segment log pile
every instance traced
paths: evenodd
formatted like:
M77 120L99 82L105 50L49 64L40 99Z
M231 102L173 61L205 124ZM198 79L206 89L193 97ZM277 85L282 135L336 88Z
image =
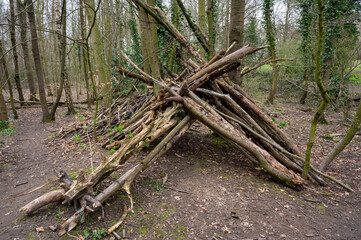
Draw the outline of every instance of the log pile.
M117 68L120 74L130 76L151 86L155 84L159 85L161 90L157 96L150 95L132 98L115 103L111 108L100 114L95 128L98 135L106 135L106 126L117 127L117 131L109 135L104 141L103 146L108 149L112 148L117 149L109 158L104 158L100 165L88 175L81 170L77 179L73 182L63 171L55 170L62 189L44 195L19 210L26 214L30 214L40 207L55 201L61 201L65 204L74 203L77 209L73 215L56 228L58 234L62 235L71 230L85 219L86 215L101 207L103 202L117 191L121 189L127 193L129 197L130 207L126 207L122 217L119 222L109 229L109 233L113 232L122 222L133 205L130 189L135 178L144 171L162 155L167 152L197 119L210 129L232 145L250 160L256 163L276 180L294 189L300 190L305 183L300 174L303 168L303 156L295 144L269 116L265 114L257 104L238 86L229 81L227 73L238 67L242 58L266 47L254 47L246 46L230 54L223 50L217 53L207 64L187 41L166 18L159 9L144 9L149 13L168 30L197 62L191 60L183 61L188 67L179 74L169 72L170 78L165 80L153 78L144 72L137 66L122 52L123 56L138 73L132 72L123 68ZM93 192L94 187L101 182L114 171L123 168L128 159L155 140L163 138L149 153L144 159L139 159L120 177L99 194L95 196ZM309 173L309 179L323 183L318 171L312 168ZM63 137L75 131L71 130L59 135ZM74 130L81 131L80 125ZM112 115L110 125L108 115ZM81 132L85 134L90 132Z

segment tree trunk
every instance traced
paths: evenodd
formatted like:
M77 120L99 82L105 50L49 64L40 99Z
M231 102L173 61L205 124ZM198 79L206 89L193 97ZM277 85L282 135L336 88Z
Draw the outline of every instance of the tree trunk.
M112 103L112 98L111 83L109 79L107 79L107 65L105 60L103 40L101 35L99 29L96 17L97 10L95 6L94 0L83 0L86 6L86 15L88 20L89 26L93 26L91 30L91 40L94 50L94 54L93 54L95 62L97 69L99 81L101 85L101 91L104 101L104 107L109 108Z
M42 69L42 65L41 61L37 35L36 28L35 16L34 12L33 1L31 0L26 0L26 4L29 23L31 27L30 32L31 32L32 44L32 49L33 55L36 71L37 76L39 93L43 116L41 121L46 122L51 120L51 116L49 115L49 111L47 106L45 89L44 78Z
M320 118L330 99L326 90L322 82L320 74L321 74L321 68L323 41L324 34L323 21L324 6L322 0L317 0L318 10L318 40L316 60L315 80L316 82L322 97L322 101L315 114L312 121L305 157L305 161L304 168L302 175L303 179L307 179L308 173L310 166L311 153L314 142L317 125Z
M308 93L308 85L309 73L309 69L306 69L304 72L304 84L301 98L299 102L302 104L305 104L305 101L307 97Z
M10 35L11 39L13 56L14 66L14 77L17 90L19 98L20 101L24 101L24 97L20 81L19 70L18 58L16 41L15 24L16 24L15 13L14 0L10 0L10 5L11 21L9 21L10 29Z
M179 20L179 16L178 11L179 11L178 7L177 0L173 0L172 3L172 22L176 29L177 27L178 29ZM170 59L168 67L173 73L175 70L175 66L177 47L177 42L175 41L173 41L172 46L172 50Z
M60 75L60 85L57 94L56 99L53 105L50 113L52 120L55 120L55 115L64 87L64 92L65 92L68 111L68 114L73 114L76 112L74 108L71 93L66 65L66 7L66 0L62 0L61 14L60 11L60 2L57 1L55 10L57 17L57 32L59 48Z
M79 9L80 27L80 31L82 40L81 51L82 61L84 74L84 78L86 86L87 101L87 105L90 110L91 106L91 99L90 95L91 89L89 82L89 78L88 71L89 71L88 67L88 63L87 56L85 48L86 48L84 45L86 40L85 39L85 34L86 30L85 27L84 10L82 2L82 0L79 0Z
M2 81L0 81L0 121L8 121L7 109L6 104L2 91Z
M207 12L208 30L209 48L209 60L213 57L214 53L214 46L215 40L214 36L215 34L214 27L213 22L214 24L214 15L215 9L214 11L215 5L214 7L215 3L214 0L207 0Z
M286 0L287 4L286 2L286 12L285 21L283 37L283 42L284 44L287 40L289 29L289 22L291 6L290 7L291 3L291 0Z
M151 72L151 76L157 79L161 79L161 73L160 64L158 56L158 43L157 30L154 18L146 13L144 9L142 9L139 15L141 18L140 24L144 25L141 27L142 31L141 35L142 39L142 52L143 50L143 45L145 42L145 49L148 59L143 59L143 61L148 61L150 68ZM153 87L154 94L157 95L159 91L159 86L155 84ZM155 7L155 0L147 0L148 6Z
M268 44L270 45L269 50L270 55L272 59L273 60L277 59L276 58L275 27L275 25L272 18L273 14L273 10L274 4L272 0L265 0L263 4L263 12L264 16L267 39ZM271 89L266 102L270 104L273 104L274 98L276 94L277 90L278 76L278 67L274 61L272 64L273 73L273 77Z
M0 59L0 69L2 69L2 71L0 73L0 84L3 86L5 84L5 80L7 82L9 91L11 105L13 116L14 119L18 119L18 115L14 104L13 92L10 79L9 76L5 59L3 46L1 37L0 40L0 56L2 56Z
M19 14L19 19L21 31L20 33L21 37L21 44L23 53L24 63L26 70L26 74L28 82L30 94L29 100L31 101L35 101L36 99L36 88L33 75L32 68L29 57L29 51L28 47L26 30L27 26L25 9L24 5L21 0L17 0L17 6Z
M205 0L198 0L198 21L200 29L205 33L206 31L206 17L205 4ZM201 44L200 45L200 53L203 58L207 59L206 52L205 48L204 50Z
M342 152L345 147L349 144L355 135L360 129L361 123L361 102L360 102L355 114L354 118L352 122L351 126L347 132L345 137L338 143L336 145L334 148L321 163L319 169L322 171L324 171L337 156L340 152Z
M241 48L242 48L243 44L244 32L244 22L245 4L245 0L232 0L231 3L230 29L229 38L229 42L230 46L233 42L237 42L236 43L230 51L230 53L231 53ZM229 73L230 80L235 83L239 85L242 83L241 74L241 69L240 67L235 70Z

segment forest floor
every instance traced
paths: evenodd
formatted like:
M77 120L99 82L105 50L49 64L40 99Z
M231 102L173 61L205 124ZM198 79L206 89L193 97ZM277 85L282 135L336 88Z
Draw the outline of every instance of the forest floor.
M327 186L308 184L304 190L297 192L271 180L268 174L243 157L239 152L210 134L209 130L197 122L173 148L138 178L132 189L135 201L134 212L130 213L125 222L116 232L125 239L310 239L361 239L361 135L356 136L352 142L329 168L327 173L349 184L355 191L351 193L336 185L327 181ZM60 223L74 212L74 206L66 207L59 204L53 204L27 217L21 215L17 210L35 198L57 186L55 181L39 191L19 196L54 179L53 169L57 167L71 173L77 172L79 168L90 169L90 152L89 147L76 143L73 136L66 140L51 140L61 127L76 120L75 116L65 115L65 108L59 108L56 122L40 124L41 112L40 108L19 109L19 119L13 122L17 133L0 136L0 239L58 239L57 235L49 230L48 226ZM268 112L273 114L275 119L295 141L301 150L305 150L313 111L307 112L301 111L309 107L291 102L285 102L262 107ZM86 222L60 239L100 239L101 232L111 226L121 217L125 195L120 192L104 203L103 211L96 211L86 218ZM319 125L313 152L313 164L317 165L336 144L330 139L321 137L330 134L344 134L348 128L342 124L342 114L329 111L327 115L329 125ZM96 167L103 154L110 154L96 148L96 153L93 157L93 162ZM102 239L115 239L109 235ZM146 155L144 150L137 158Z

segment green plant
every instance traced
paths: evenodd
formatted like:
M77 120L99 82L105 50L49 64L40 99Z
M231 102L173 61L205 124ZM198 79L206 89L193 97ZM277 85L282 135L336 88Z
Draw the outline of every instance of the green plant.
M107 230L104 228L97 230L93 230L92 228L88 227L86 227L82 234L83 235L85 239L90 239L94 240L101 239L106 236L108 235Z
M118 131L120 135L121 134L123 133L123 130L124 126L120 125L119 126L115 126L113 129L113 131Z
M287 122L278 122L278 125L282 128L284 128L287 124Z
M111 155L112 154L116 152L116 146L113 146L110 150Z
M62 219L62 215L59 213L58 212L55 216L55 218L58 220L56 221L60 221Z
M0 123L0 130L3 130L8 128L10 123L11 122L7 121L1 120Z
M133 137L133 135L130 129L128 132L128 137L131 138Z
M77 142L81 140L81 136L76 134L74 136L75 141Z
M81 114L79 113L78 112L76 118L80 121L82 121L86 118Z
M230 150L231 148L231 147L227 141L226 141L222 138L216 135L212 135L212 144L216 146L219 150L226 152Z
M81 147L84 149L87 147L86 144L82 143L81 142Z
M153 180L151 179L149 183L150 188L151 187L154 187L156 191L162 191L163 189L166 185L165 183L161 183L157 180Z

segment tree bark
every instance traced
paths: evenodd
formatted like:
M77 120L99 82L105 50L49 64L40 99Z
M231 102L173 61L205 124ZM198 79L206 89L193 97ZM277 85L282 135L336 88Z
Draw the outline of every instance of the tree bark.
M245 0L232 0L231 3L230 29L229 38L229 45L236 41L236 44L231 48L230 53L231 53L241 48L242 48L243 44L244 32L244 24L245 4ZM242 69L238 68L237 69L233 71L228 74L230 78L231 81L237 84L241 84L242 83L241 74L241 70Z
M13 95L13 92L6 63L5 59L3 46L1 37L0 39L0 57L1 55L0 62L0 68L2 71L0 74L0 84L3 86L5 84L5 80L7 82L9 91L11 105L13 116L14 119L18 119L18 115L15 107Z
M31 32L32 44L32 49L33 55L36 71L37 76L39 93L42 110L42 115L43 113L42 120L44 122L51 121L51 117L47 106L46 99L45 86L41 60L40 56L40 52L38 42L38 38L36 30L36 24L34 10L33 1L31 0L26 0L26 4L29 23L31 27L30 32Z
M30 94L29 100L31 101L35 101L36 99L36 86L34 80L31 63L30 62L29 56L29 52L27 40L27 35L26 31L27 25L26 18L26 14L24 5L21 0L17 0L17 6L19 14L19 19L21 31L20 33L21 39L21 44L23 53L24 63L26 70L26 74L28 82Z
M322 0L317 0L318 12L318 40L316 60L315 80L316 82L322 97L322 101L317 110L313 118L310 131L309 138L307 145L304 168L302 175L303 179L307 179L308 173L310 166L311 153L314 142L317 125L321 115L328 104L330 99L326 90L322 82L320 74L321 74L321 68L323 41L324 33L323 22L324 6Z
M11 21L9 21L10 27L10 35L12 46L13 57L14 65L14 77L17 90L19 98L20 101L24 101L24 97L22 89L21 84L19 73L19 69L18 58L16 41L15 24L16 24L15 13L14 0L10 0L10 5Z
M273 0L266 0L268 1L264 1L263 6L264 15L266 32L268 44L270 45L269 50L270 56L274 61L276 58L275 27L275 26L274 22L272 18L274 5ZM272 62L273 76L272 84L270 92L267 99L266 103L273 104L274 98L276 94L277 90L278 77L278 67L275 62Z
M89 108L91 108L91 96L90 98L91 88L89 82L89 78L88 71L89 71L88 67L88 63L86 51L85 43L85 34L86 30L85 27L84 10L82 2L82 0L79 0L79 11L80 29L82 41L81 50L83 68L84 74L84 78L86 86L87 102L88 109Z
M361 123L361 102L360 102L355 114L354 118L350 127L346 134L346 135L339 143L338 142L334 148L321 163L319 169L322 171L324 171L337 156L340 152L342 152L345 147L349 144L355 135L360 129Z
M198 21L200 29L204 32L206 32L206 19L205 4L205 0L198 0ZM202 44L200 44L200 53L203 58L207 58L206 54L206 50L202 47Z
M68 111L68 114L73 114L76 112L74 108L72 99L71 94L71 90L69 85L68 76L66 65L66 8L66 0L62 0L61 13L59 9L61 4L57 1L55 10L57 17L57 32L59 48L60 75L60 83L57 94L56 99L53 105L50 113L52 120L55 120L55 116L56 110L59 104L60 99L62 95L63 89L65 93Z
M107 109L111 106L113 97L112 99L111 83L109 79L107 79L107 65L105 60L103 40L99 30L98 24L96 18L96 10L94 0L83 0L86 6L86 15L90 26L92 26L91 39L92 44L94 49L94 54L93 54L97 68L96 71L98 74L99 81L101 85L102 93L104 100L104 105Z
M6 104L3 94L2 89L3 81L0 81L0 121L8 121L7 107ZM2 80L2 76L0 79L1 80Z

